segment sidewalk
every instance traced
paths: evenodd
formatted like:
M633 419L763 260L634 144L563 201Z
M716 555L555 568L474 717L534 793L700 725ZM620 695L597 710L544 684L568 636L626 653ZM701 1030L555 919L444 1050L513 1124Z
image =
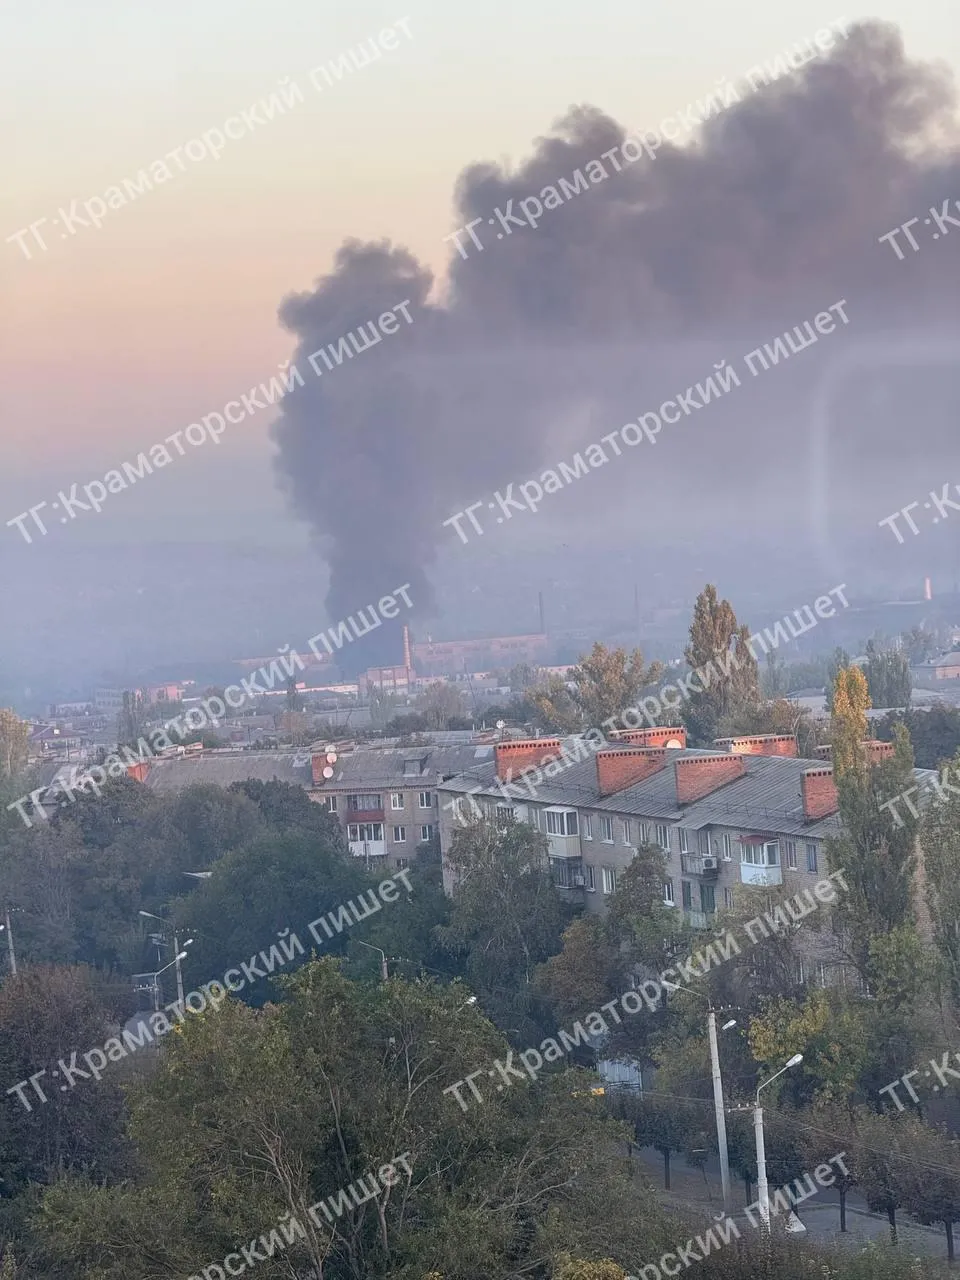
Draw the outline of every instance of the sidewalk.
M846 1199L847 1232L841 1233L839 1227L839 1194L828 1188L798 1205L797 1212L808 1232L796 1237L843 1247L861 1247L869 1241L890 1242L890 1231L887 1216L871 1213L860 1195L851 1190ZM713 1216L722 1214L722 1199L718 1160L714 1157L703 1172L688 1165L682 1156L671 1157L671 1191L663 1190L663 1159L651 1148L633 1148L633 1156L657 1189L664 1201L686 1211L697 1210ZM904 1213L897 1213L898 1246L906 1252L946 1259L946 1238L943 1228L920 1226ZM745 1205L756 1203L757 1191L753 1185L751 1200L747 1202L742 1180L731 1179L731 1214L744 1234L754 1228L744 1213Z

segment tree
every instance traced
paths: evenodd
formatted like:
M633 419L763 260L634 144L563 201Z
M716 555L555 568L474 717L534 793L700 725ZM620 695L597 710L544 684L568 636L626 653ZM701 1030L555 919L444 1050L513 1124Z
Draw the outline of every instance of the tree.
M960 918L960 797L950 790L938 804L929 806L924 816L920 839L923 847L927 905L929 909L934 933L934 940L943 959L955 1009L960 1007L960 930L957 923ZM952 763L960 769L960 751Z
M851 1097L866 1065L866 1051L862 1019L843 1001L840 992L818 989L811 992L800 1006L784 998L771 1001L764 1013L751 1019L749 1030L750 1047L755 1059L771 1069L801 1050L804 1056L802 1064L782 1078L780 1089L795 1105L817 1101L836 1102Z
M711 745L719 734L721 720L760 701L758 665L749 648L750 628L739 624L730 602L718 599L717 589L709 583L696 599L690 630L690 641L685 651L686 662L693 671L710 668L712 678L700 689L692 692L681 713L693 745Z
M444 730L450 720L461 716L463 707L461 695L456 686L445 681L436 681L428 686L415 700L415 709L423 715L429 729Z
M480 820L456 831L446 859L456 878L450 923L436 931L443 946L465 957L464 975L498 1025L515 1026L528 1043L536 1029L534 976L538 966L561 949L561 937L569 916L547 868L547 839L527 824L509 819L501 829Z
M329 959L309 965L288 981L285 1003L254 1011L230 999L216 1012L189 1018L169 1041L159 1072L132 1091L130 1127L143 1172L126 1186L102 1188L80 1181L60 1183L45 1195L40 1221L47 1248L58 1261L99 1280L195 1274L252 1240L264 1276L297 1275L344 1280L385 1277L547 1275L566 1259L612 1259L622 1267L666 1232L662 1216L651 1195L640 1195L609 1151L624 1132L593 1100L572 1096L584 1089L584 1074L569 1070L497 1092L485 1081L483 1104L460 1108L445 1089L506 1054L502 1038L476 1008L464 1007L465 989L393 980L375 985L350 983ZM275 1230L270 1261L258 1250ZM320 1214L320 1202L338 1204L335 1213ZM392 1163L393 1176L379 1176Z
M899 1119L862 1110L857 1112L854 1145L854 1170L857 1182L871 1211L886 1214L889 1221L892 1245L897 1243L896 1209L904 1203L904 1192L901 1180L902 1163L896 1158L900 1130Z
M938 702L918 710L909 708L902 711L892 711L874 723L873 728L877 738L892 742L896 725L903 724L909 733L914 750L917 767L937 770L946 762L950 761L960 749L960 709Z
M584 1011L598 1009L617 992L621 968L619 950L610 940L605 922L596 915L585 915L574 920L563 933L561 939L562 949L537 969L535 976L535 986L548 1000L558 1025L567 1025L583 1016Z
M907 656L900 650L881 648L873 639L867 642L865 675L872 704L879 707L905 707L909 704L912 684Z
M537 721L541 729L551 733L570 734L584 727L583 714L579 700L571 690L567 681L557 674L550 674L546 680L529 689L529 698L534 708Z
M635 649L629 655L622 647L610 651L597 641L588 655L581 657L579 663L569 672L569 680L576 685L575 699L579 708L582 724L599 728L610 719L619 720L624 710L635 706L644 690L657 683L664 673L663 663L656 661L646 668L641 650Z
M839 1145L845 1148L843 1164L835 1164L835 1179L833 1183L840 1197L840 1232L846 1232L846 1199L849 1192L856 1184L856 1173L854 1168L855 1126L850 1109L844 1104L820 1105L806 1116L800 1144L804 1167L809 1170L834 1159ZM844 1164L850 1172L843 1172Z
M671 1190L670 1174L671 1154L685 1150L692 1127L696 1121L689 1108L679 1108L671 1098L658 1098L655 1092L647 1095L635 1103L634 1136L639 1147L653 1147L663 1158L664 1190Z
M327 830L321 837L299 830L261 832L241 848L229 852L214 863L211 876L174 905L176 921L185 936L192 934L196 940L184 964L184 976L196 985L241 964L247 958L269 950L289 929L296 933L308 953L319 946L308 930L309 922L338 909L374 882L346 851L341 830L326 813ZM247 988L251 1004L259 1005L272 998L270 982L252 982ZM324 950L337 954L342 953L349 938L340 934L330 941L324 940Z
M303 696L298 689L296 679L291 676L286 685L285 703L287 711L292 712L298 712L303 710L304 702Z
M141 691L124 691L122 697L122 709L118 717L118 744L122 746L126 745L135 748L144 729L146 721L146 709Z
M871 705L866 679L863 672L857 666L849 666L838 671L833 686L831 704L831 756L834 774L838 782L846 774L863 769L864 758L861 744L866 740L868 731L867 712Z
M0 779L10 778L22 772L27 762L29 734L29 724L18 717L14 711L8 708L0 708Z
M943 1224L946 1232L948 1262L953 1263L955 1257L953 1225L960 1219L960 1153L956 1139L951 1139L944 1130L935 1130L914 1117L905 1115L896 1122L900 1133L899 1148L900 1164L898 1179L901 1188L902 1202L908 1213L923 1225Z
M542 676L541 668L528 663L518 663L506 675L506 682L512 693L522 693L538 684Z
M24 968L0 986L0 1075L12 1086L21 1081L30 1111L13 1095L9 1098L0 1143L0 1162L5 1196L25 1190L31 1182L47 1183L70 1171L86 1171L97 1180L119 1177L127 1170L128 1155L122 1137L121 1098L115 1076L98 1081L77 1079L69 1090L58 1084L55 1073L59 1059L70 1061L75 1052L82 1068L83 1054L119 1032L96 992L93 972L83 967L34 966ZM26 1080L42 1071L37 1083L48 1101L43 1102Z
M915 626L902 635L903 647L911 665L917 665L927 662L937 650L938 641L936 632L927 629L922 626Z

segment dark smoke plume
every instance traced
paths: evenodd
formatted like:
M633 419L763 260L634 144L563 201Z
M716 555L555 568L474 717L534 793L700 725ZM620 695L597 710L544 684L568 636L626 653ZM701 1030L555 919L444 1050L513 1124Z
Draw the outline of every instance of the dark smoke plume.
M408 580L421 617L434 607L427 575L439 551L461 553L443 519L514 481L522 482L707 375L724 357L751 383L741 356L846 297L851 327L691 418L652 449L646 445L547 503L574 524L614 500L637 508L636 535L649 538L651 512L706 530L734 508L746 526L811 507L795 472L806 465L814 392L849 342L924 343L926 334L958 331L957 246L923 237L923 250L900 263L878 236L960 194L955 88L947 71L907 60L896 28L873 22L856 27L835 51L706 121L696 142L679 148L665 142L654 160L642 159L501 241L486 224L494 209L540 192L622 142L627 132L594 107L573 107L515 172L483 163L468 167L457 182L455 227L482 216L485 251L452 258L446 298L431 302L432 276L404 249L348 242L312 292L286 299L279 315L297 339L296 360L308 382L286 398L275 432L278 470L297 513L308 521L331 567L328 612L336 620ZM879 450L893 494L914 495L902 471L916 445L904 431L904 407L955 440L956 385L925 403L931 370L898 371L891 390L867 360L866 386L847 385L829 464L841 468ZM320 379L308 374L308 354L409 297L415 324ZM894 509L875 491L855 513L861 521ZM498 534L522 556L520 521ZM392 637L384 660L399 661Z

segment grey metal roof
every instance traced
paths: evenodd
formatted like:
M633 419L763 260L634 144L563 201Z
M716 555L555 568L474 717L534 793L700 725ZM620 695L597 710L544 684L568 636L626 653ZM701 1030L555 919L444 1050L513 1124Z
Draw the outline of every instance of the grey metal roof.
M151 761L145 777L145 785L158 792L171 793L192 785L214 785L226 788L233 783L249 780L271 781L276 780L304 787L313 786L310 753L276 752L237 752L233 753L190 753Z
M386 789L404 784L409 786L418 780L436 786L442 778L460 774L485 762L492 770L493 746L466 744L457 746L414 746L376 750L367 749L340 756L335 766L334 777L324 784L325 788L341 790L346 787L357 787ZM411 775L405 772L406 760L419 761L420 772Z
M595 757L569 766L554 778L545 778L532 796L523 784L504 784L504 788L516 801L586 808L652 820L666 820L696 829L709 825L773 831L789 836L821 838L838 833L841 824L837 813L815 822L804 821L801 797L801 777L806 770L824 766L821 760L744 754L745 775L720 786L708 796L684 806L677 805L673 760L691 756L716 756L717 751L688 748L668 751L666 768L644 780L607 797L599 795ZM503 791L496 784L495 766L491 763L472 769L461 777L443 784L443 790L465 793L482 786L480 794L503 798ZM934 771L917 769L914 776L922 783L936 776Z

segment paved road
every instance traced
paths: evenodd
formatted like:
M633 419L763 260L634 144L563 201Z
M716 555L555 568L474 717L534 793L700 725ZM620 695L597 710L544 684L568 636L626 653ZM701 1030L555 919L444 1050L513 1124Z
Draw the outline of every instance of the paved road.
M841 1233L839 1227L839 1195L833 1188L820 1190L800 1205L799 1216L808 1231L801 1238L853 1248L861 1247L870 1240L889 1242L890 1232L887 1217L871 1213L862 1197L852 1190L847 1197L847 1232ZM682 1157L674 1156L671 1160L671 1192L661 1192L668 1201L688 1209L701 1209L719 1215L722 1208L719 1162L716 1158L709 1162L704 1172L688 1166ZM946 1258L946 1238L942 1228L920 1226L903 1214L898 1214L898 1236L901 1247L918 1254ZM634 1147L634 1154L656 1187L663 1188L663 1162L660 1154L649 1148L638 1151ZM744 1234L753 1228L742 1210L746 1202L743 1182L738 1180L731 1185L732 1211ZM752 1203L757 1198L754 1186Z

